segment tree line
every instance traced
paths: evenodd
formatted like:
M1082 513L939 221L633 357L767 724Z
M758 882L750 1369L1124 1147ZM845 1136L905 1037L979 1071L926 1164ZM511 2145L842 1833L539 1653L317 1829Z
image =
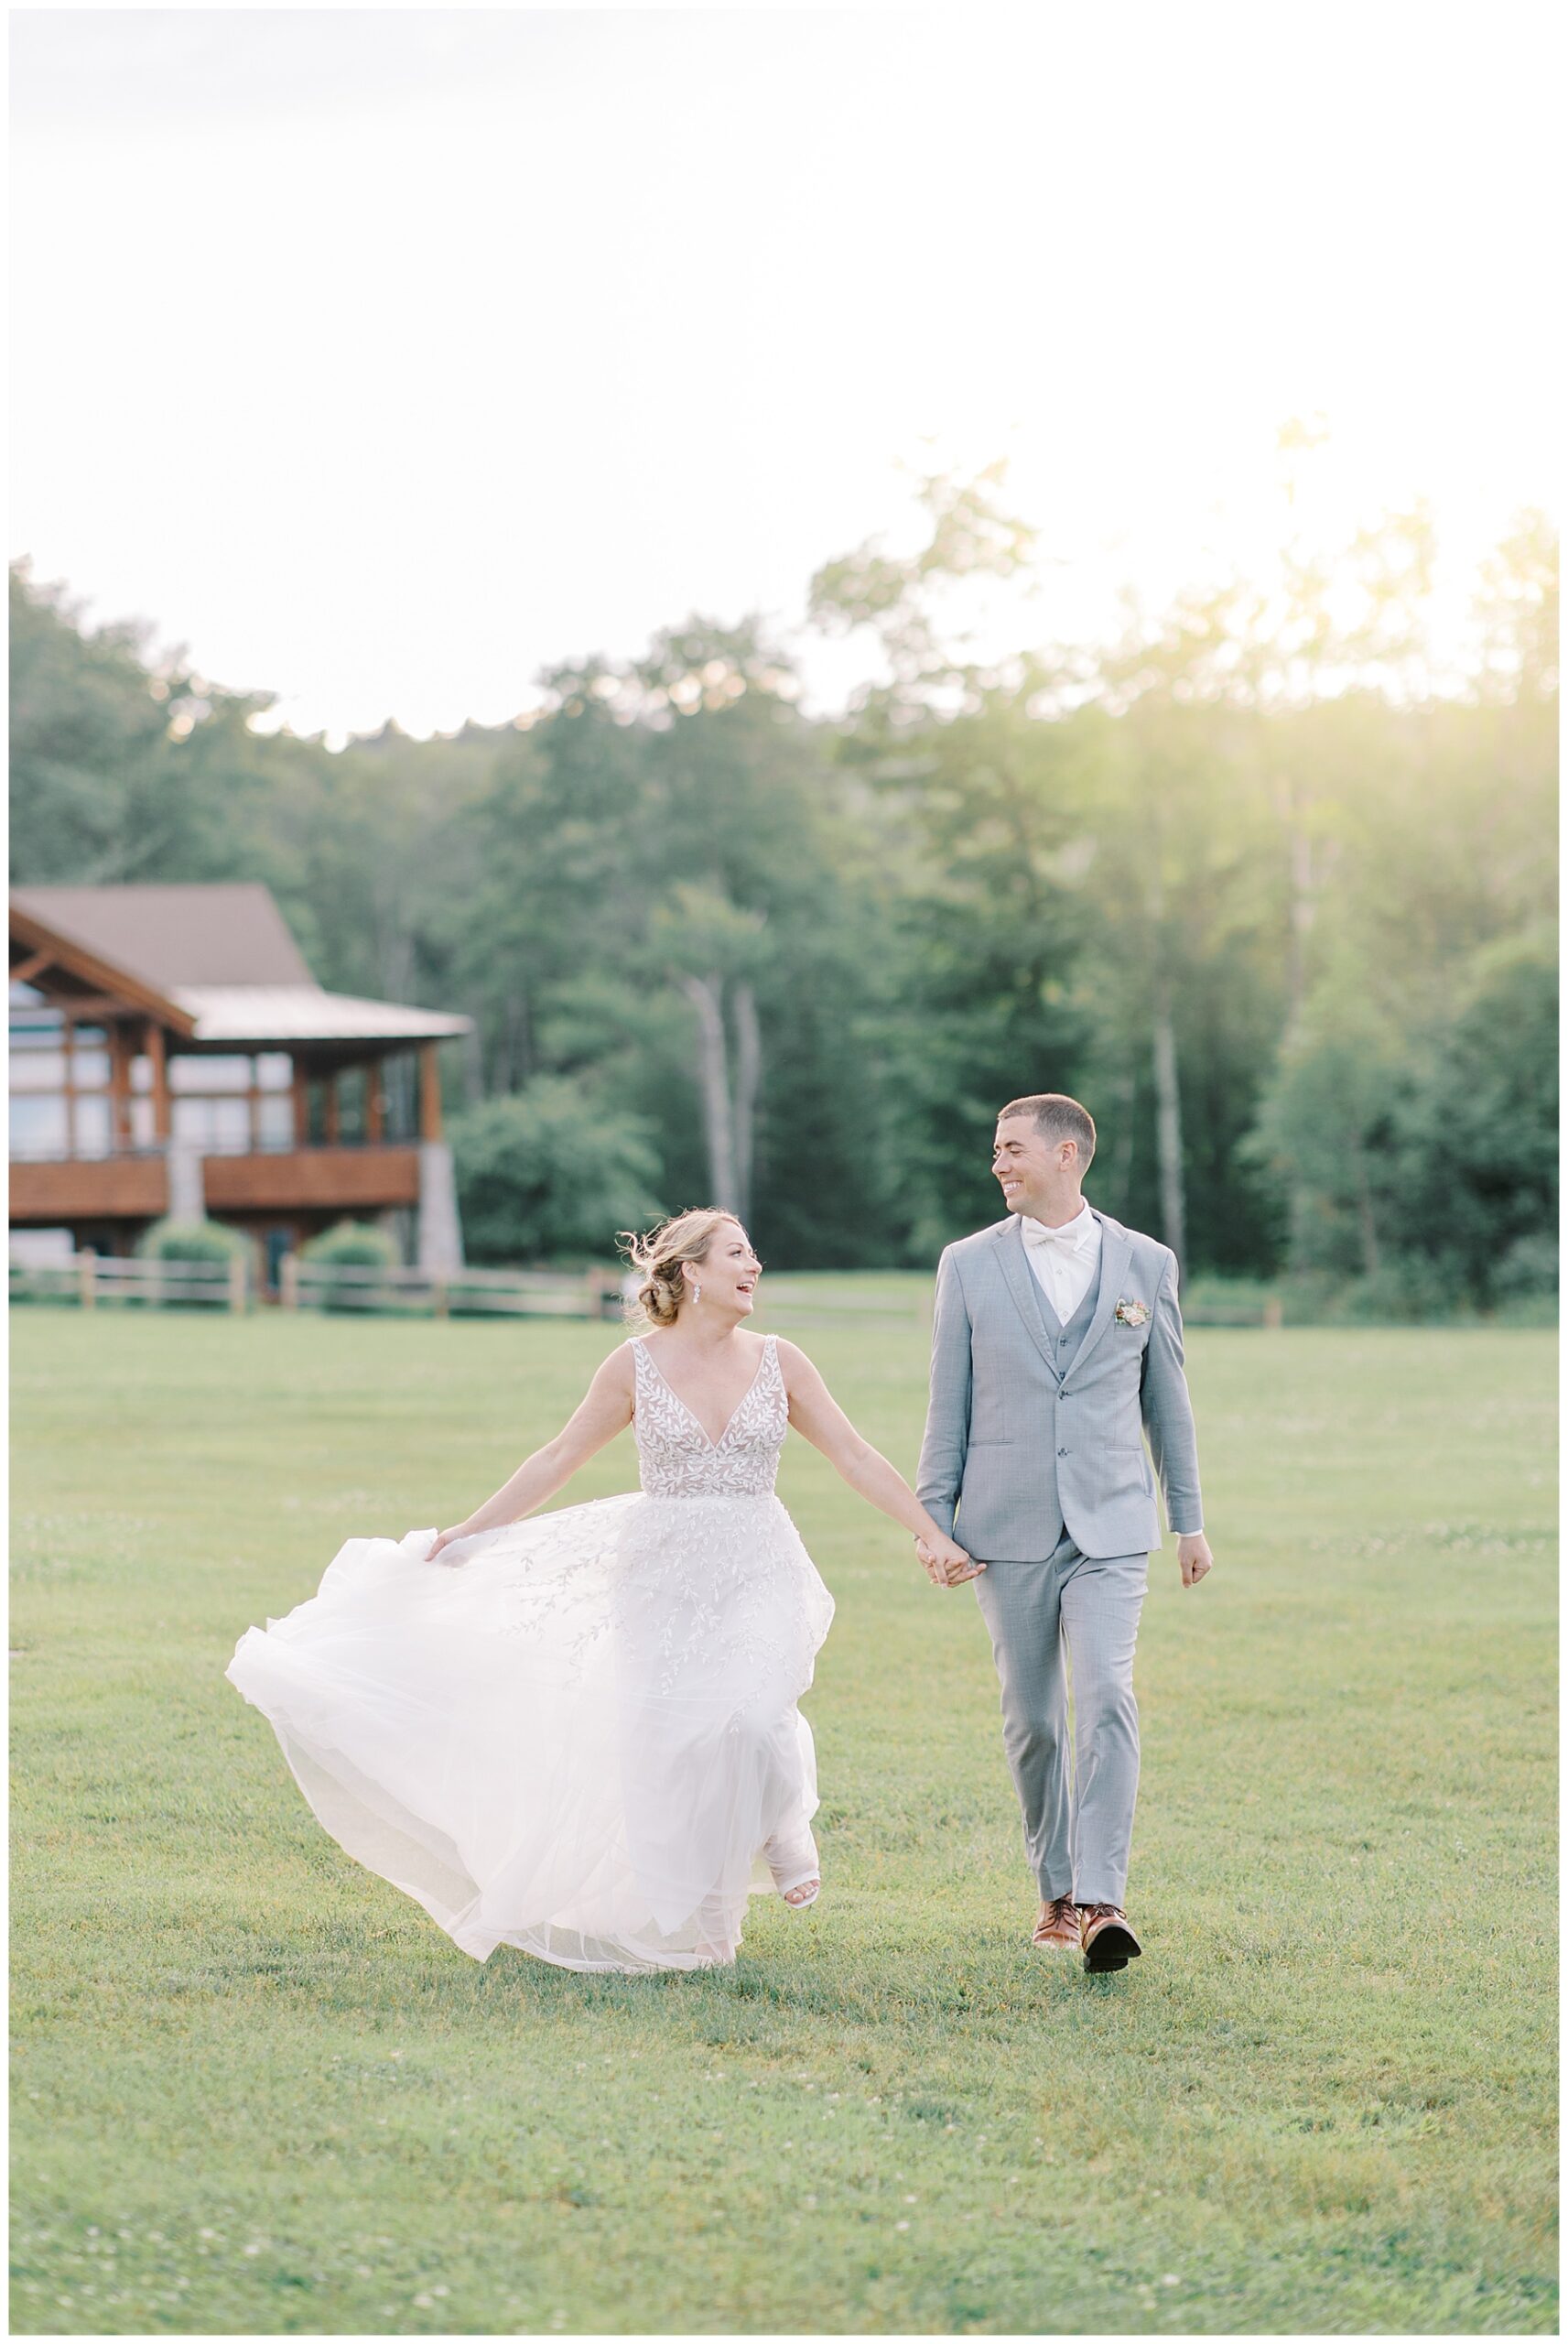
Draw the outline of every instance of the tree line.
M1556 542L1542 517L1526 514L1478 582L1477 653L1465 675L1433 682L1427 621L1433 546L1422 513L1390 517L1326 559L1287 540L1265 580L1224 579L1127 621L1116 640L979 662L957 644L950 616L976 579L1006 581L1032 555L1033 533L1005 508L1000 469L924 484L925 541L904 559L869 546L824 565L812 584L813 624L876 637L882 679L831 722L806 714L792 657L758 625L687 621L632 659L588 658L551 670L537 715L416 742L392 724L341 749L254 727L269 698L220 688L134 625L86 626L63 591L12 569L13 878L19 883L260 879L271 886L321 982L471 1014L476 1033L449 1069L452 1134L470 1254L492 1262L608 1254L615 1230L698 1200L733 1205L779 1266L925 1265L946 1240L997 1216L988 1149L997 1106L1028 1090L1070 1091L1099 1123L1090 1199L1173 1243L1189 1271L1292 1279L1324 1306L1399 1315L1527 1304L1556 1289Z

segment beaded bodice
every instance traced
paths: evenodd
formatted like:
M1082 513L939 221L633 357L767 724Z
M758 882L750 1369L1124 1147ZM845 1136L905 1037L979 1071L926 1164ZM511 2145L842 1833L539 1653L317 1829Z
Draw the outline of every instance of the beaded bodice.
M640 1337L630 1339L635 1364L634 1438L639 1450L641 1487L647 1495L665 1497L759 1496L772 1494L788 1418L788 1402L774 1335L768 1335L755 1376L717 1444L667 1383Z

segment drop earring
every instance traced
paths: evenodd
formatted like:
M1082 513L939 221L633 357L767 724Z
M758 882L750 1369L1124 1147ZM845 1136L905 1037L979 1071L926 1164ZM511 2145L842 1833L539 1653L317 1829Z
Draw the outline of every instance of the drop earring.
M694 1282L693 1295L695 1300L700 1301L702 1291L700 1283Z

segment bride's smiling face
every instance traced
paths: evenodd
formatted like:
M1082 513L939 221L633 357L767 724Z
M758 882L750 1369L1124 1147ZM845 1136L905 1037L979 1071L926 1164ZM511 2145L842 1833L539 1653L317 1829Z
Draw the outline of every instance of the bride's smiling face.
M688 1296L700 1285L702 1306L733 1311L738 1318L749 1315L754 1307L755 1293L762 1265L740 1225L727 1221L715 1233L704 1261L685 1265Z

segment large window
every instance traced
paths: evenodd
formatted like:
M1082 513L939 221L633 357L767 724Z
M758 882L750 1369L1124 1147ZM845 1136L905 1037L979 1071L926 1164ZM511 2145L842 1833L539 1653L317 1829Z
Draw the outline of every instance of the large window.
M109 1035L102 1025L71 1022L30 985L13 982L10 988L10 1154L20 1158L101 1157L112 1153L114 1145Z
M211 1154L287 1151L295 1145L292 1062L287 1051L264 1051L256 1053L181 1053L171 1058L168 1069L173 1136Z
M73 1085L78 1091L107 1091L111 1082L111 1059L108 1033L103 1026L74 1023L71 1028L71 1073Z
M10 1134L13 1156L40 1160L97 1157L160 1148L156 1060L137 1047L146 1032L139 1015L116 1018L113 1029L53 1005L31 985L12 983L10 1000ZM331 1077L319 1069L301 1089L308 1108L306 1126L297 1132L296 1062L286 1049L222 1050L179 1047L177 1042L165 1061L169 1137L207 1156L290 1152L297 1145L326 1145L329 1123L345 1146L369 1143L373 1122L378 1141L406 1136L416 1108L411 1066L349 1065ZM326 1112L328 1083L336 1086L337 1119ZM383 1112L373 1113L371 1084L379 1084Z
M249 1092L253 1085L252 1058L243 1054L200 1055L175 1055L168 1062L168 1081L172 1093L211 1096Z
M13 982L10 990L10 1087L13 1092L63 1091L66 1080L65 1020L59 1011L49 1008L33 987Z
M261 1095L255 1101L255 1145L267 1153L291 1150L296 1145L294 1105L291 1094L279 1095L273 1093Z
M176 1097L171 1105L172 1137L206 1154L243 1154L251 1151L249 1095L242 1097Z
M66 1101L62 1093L40 1096L13 1094L10 1102L10 1153L17 1159L58 1159L70 1154Z
M72 1020L30 985L12 983L10 998L10 1139L13 1156L38 1160L105 1157L119 1149L151 1150L157 1145L155 1062L141 1052L129 1057L123 1123L116 1136L111 1036L104 1026ZM251 1052L175 1051L168 1061L171 1135L206 1154L283 1153L295 1145L293 1064L287 1050Z
M112 1102L107 1091L84 1094L79 1092L72 1102L74 1131L73 1154L80 1158L103 1158L114 1153Z

